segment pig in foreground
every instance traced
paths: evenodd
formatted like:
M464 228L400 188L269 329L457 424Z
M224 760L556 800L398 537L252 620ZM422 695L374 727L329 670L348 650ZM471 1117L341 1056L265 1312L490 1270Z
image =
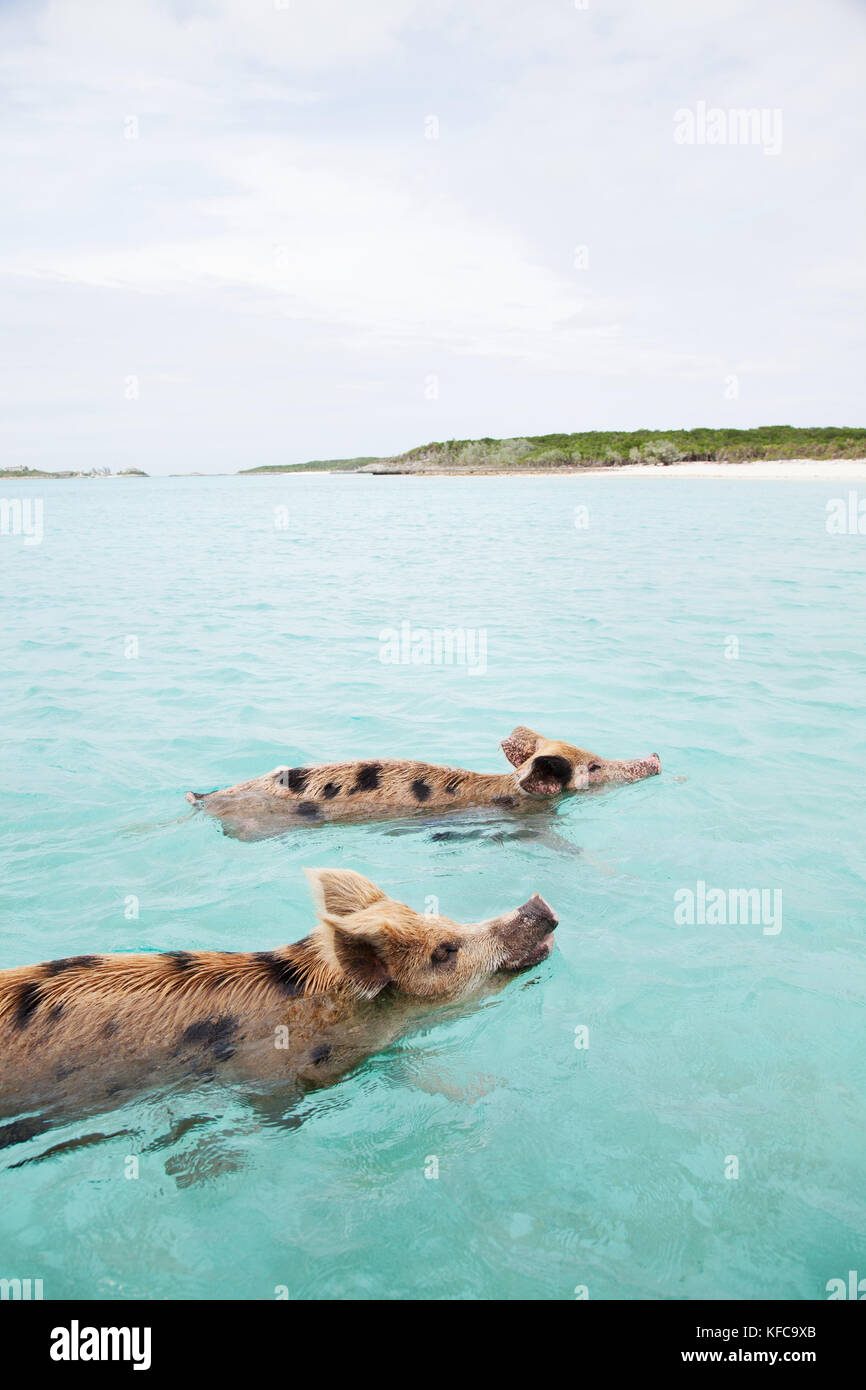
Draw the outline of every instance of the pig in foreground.
M0 1113L110 1108L144 1087L212 1077L252 1086L275 1082L291 1091L327 1084L400 1035L438 1004L470 998L545 960L552 950L557 918L540 896L489 920L465 926L442 916L423 915L390 898L360 874L346 870L307 869L319 917L313 932L298 943L263 952L169 952L160 954L86 955L0 971ZM0 1131L0 1146L47 1127L39 1122L34 1129Z
M500 745L515 771L499 774L485 774L415 761L388 759L292 768L279 767L262 777L211 793L186 793L188 802L220 820L226 832L242 839L257 839L297 825L339 820L373 820L418 813L437 814L488 806L506 811L534 810L560 796L607 783L634 782L661 772L658 753L637 760L611 760L563 742L550 740L520 725Z

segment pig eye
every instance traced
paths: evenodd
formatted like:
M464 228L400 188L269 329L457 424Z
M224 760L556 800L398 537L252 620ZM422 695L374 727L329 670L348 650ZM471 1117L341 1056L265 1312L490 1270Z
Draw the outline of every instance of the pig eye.
M590 764L588 770L590 772L595 772L601 770L601 763L595 762Z
M459 945L455 943L442 943L435 948L431 955L431 962L434 964L440 964L453 962L459 950Z

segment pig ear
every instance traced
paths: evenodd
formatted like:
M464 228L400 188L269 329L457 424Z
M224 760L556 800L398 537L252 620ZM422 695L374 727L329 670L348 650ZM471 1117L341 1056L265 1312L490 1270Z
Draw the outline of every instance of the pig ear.
M351 924L353 915L385 899L386 895L373 883L355 871L305 868L326 944L326 952L341 974L363 997L372 998L392 979L380 946L378 930L374 927Z
M355 988L360 995L367 998L374 998L392 979L387 963L380 949L375 932L346 929L339 926L331 919L326 923L331 935L333 953L343 975Z
M501 743L501 748L509 762L515 767L519 767L531 757L542 740L541 736L525 726L518 726Z
M337 919L345 918L385 898L385 893L363 876L353 871L317 868L304 868L319 916Z

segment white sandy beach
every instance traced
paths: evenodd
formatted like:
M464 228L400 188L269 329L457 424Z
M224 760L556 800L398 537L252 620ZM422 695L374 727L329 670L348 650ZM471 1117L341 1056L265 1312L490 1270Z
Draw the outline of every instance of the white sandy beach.
M458 469L441 469L370 467L354 470L352 474L330 472L326 476L351 476L359 474L383 476L429 478L434 477L463 478L494 477L572 477L585 475L619 477L624 475L665 478L673 476L716 479L767 481L817 481L832 483L866 482L866 459L786 459L782 460L758 460L734 463L712 462L682 462L664 466L650 465L620 465L613 467L588 466L572 468L563 467L543 469L517 468L509 470ZM316 473L297 473L302 477L314 477Z
M866 481L866 459L847 460L841 459L832 460L789 459L785 460L759 460L737 463L695 462L676 463L662 467L639 465L626 465L604 471L620 477L624 474L762 480L780 480L841 482Z

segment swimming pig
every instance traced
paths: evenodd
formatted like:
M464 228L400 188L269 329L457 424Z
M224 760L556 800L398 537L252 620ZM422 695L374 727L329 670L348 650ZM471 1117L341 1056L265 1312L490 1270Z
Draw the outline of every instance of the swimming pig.
M380 819L422 812L438 814L475 807L492 807L510 811L534 809L556 797L605 783L631 782L658 774L661 769L658 753L639 760L609 760L566 743L550 740L520 725L500 745L516 771L502 774L485 774L409 760L386 759L302 767L279 767L262 777L209 793L186 793L187 801L222 821L225 831L241 839L253 839L279 832L294 825L340 820Z
M0 1107L2 1111L106 1108L147 1086L214 1077L250 1085L275 1082L290 1090L326 1084L393 1040L436 1006L482 994L548 958L558 918L540 896L488 920L465 926L444 916L421 914L390 897L363 876L350 870L307 869L319 918L312 934L294 944L260 952L171 951L157 954L85 955L0 971ZM26 1119L0 1129L0 1147L47 1127L41 1118L29 1132Z

